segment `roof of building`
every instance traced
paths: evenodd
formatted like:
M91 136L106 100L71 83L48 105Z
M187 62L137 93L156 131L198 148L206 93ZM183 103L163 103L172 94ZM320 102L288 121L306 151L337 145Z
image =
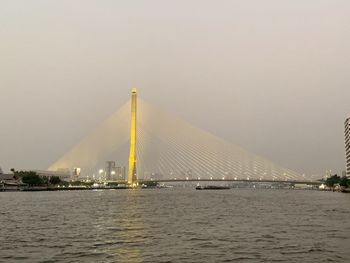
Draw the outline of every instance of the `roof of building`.
M11 180L15 180L14 175L15 174L0 174L0 181L4 181L7 180L5 181Z
M71 177L69 176L71 175L69 171L56 171L40 170L33 170L40 176L45 176L49 177L52 176L67 177Z

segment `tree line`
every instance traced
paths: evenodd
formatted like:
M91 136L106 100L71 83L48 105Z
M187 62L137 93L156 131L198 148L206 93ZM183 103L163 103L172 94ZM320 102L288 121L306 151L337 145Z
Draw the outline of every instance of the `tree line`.
M349 178L345 176L341 177L336 174L329 177L325 180L325 185L330 188L334 190L334 189L336 185L340 185L341 187L348 188L350 187L350 180Z
M55 185L63 184L67 183L63 181L57 176L49 176L51 177L44 176L40 176L34 171L16 171L13 169L10 170L14 173L14 179L19 180L23 181L21 182L30 186L44 186Z

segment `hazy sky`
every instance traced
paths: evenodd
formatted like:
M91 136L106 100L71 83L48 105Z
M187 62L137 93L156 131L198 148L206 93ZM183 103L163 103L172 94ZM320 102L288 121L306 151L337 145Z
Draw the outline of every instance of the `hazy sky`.
M61 0L54 1L0 0L0 165L6 171L11 168L46 168L124 103L129 97L131 87L136 84L140 97L187 120L191 123L289 168L308 174L323 174L327 168L340 173L345 165L343 128L344 119L350 112L350 1L294 0L287 1L249 0L176 1L156 0L95 1Z

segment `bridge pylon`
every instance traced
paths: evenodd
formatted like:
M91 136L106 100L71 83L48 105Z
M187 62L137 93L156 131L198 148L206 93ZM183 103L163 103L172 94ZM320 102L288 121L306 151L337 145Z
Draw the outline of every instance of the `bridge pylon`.
M130 152L129 157L128 178L128 184L134 187L137 183L137 179L136 152L136 134L137 106L137 93L136 88L132 88L131 101L131 115L130 136Z

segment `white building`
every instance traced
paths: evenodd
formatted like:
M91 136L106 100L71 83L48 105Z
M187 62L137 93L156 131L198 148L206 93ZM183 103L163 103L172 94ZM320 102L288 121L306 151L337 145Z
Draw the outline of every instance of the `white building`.
M42 177L49 177L56 176L60 178L62 180L66 180L66 181L70 179L71 177L71 173L67 170L50 171L44 170L35 170L33 171L37 173L36 174Z
M346 162L346 174L349 178L350 174L350 116L348 116L345 121L344 126L345 144Z

